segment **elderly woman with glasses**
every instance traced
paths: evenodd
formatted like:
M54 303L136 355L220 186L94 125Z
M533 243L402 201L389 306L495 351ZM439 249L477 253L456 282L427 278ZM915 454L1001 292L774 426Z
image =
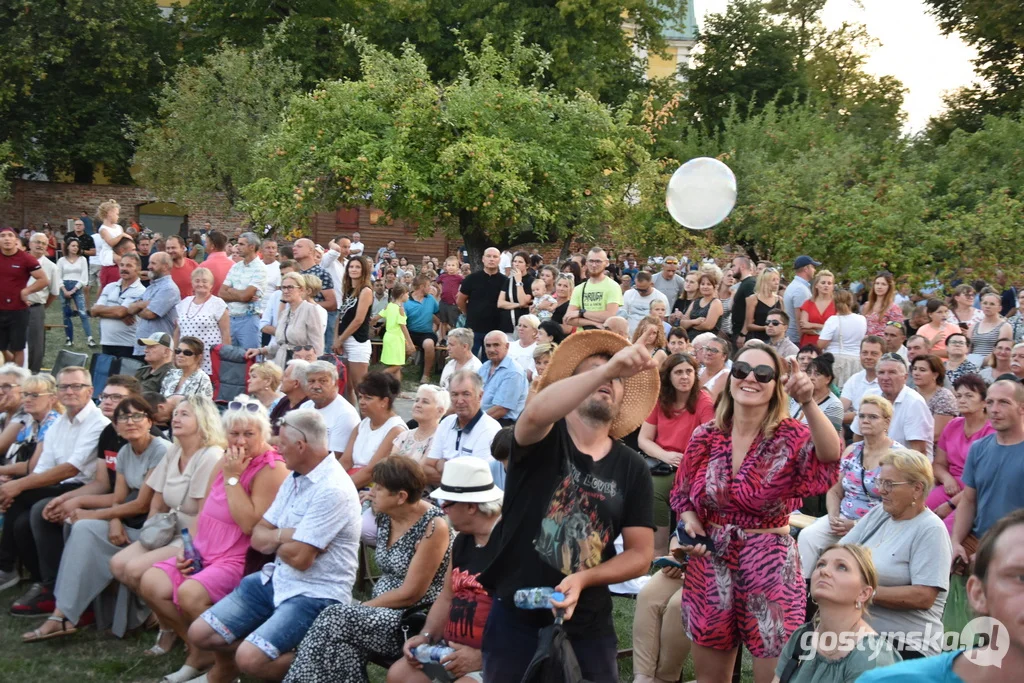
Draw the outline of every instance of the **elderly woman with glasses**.
M181 338L174 352L174 367L167 372L161 385L161 393L175 405L182 397L194 395L203 396L213 400L213 387L209 375L201 369L201 365L205 348L203 341L195 337L187 336Z
M814 400L814 385L793 358L784 362L772 346L751 340L736 353L725 392L717 399L715 420L696 428L684 455L670 503L679 515L681 530L692 540L679 549L689 556L682 597L682 620L691 638L695 669L711 680L728 680L734 666L738 645L742 640L754 658L755 681L771 681L777 660L788 638L805 621L805 591L798 553L789 528L789 515L799 506L802 498L824 494L837 480L842 447L835 429ZM808 419L806 425L789 417L788 398L795 399Z
M114 493L92 496L78 502L82 505L71 512L68 519L72 525L62 555L55 588L56 608L43 624L22 636L25 643L62 637L75 633L93 602L100 596L114 578L109 561L124 547L138 539L153 497L153 490L145 481L163 459L171 446L166 440L152 435L153 413L150 405L138 396L128 396L114 409L113 420L119 434L127 443L117 454Z
M26 378L21 383L22 408L29 419L24 423L12 422L12 428L21 425L21 429L13 430L14 436L9 444L6 438L7 434L0 435L0 482L28 475L31 470L31 461L41 452L43 440L49 428L60 416L64 409L56 398L56 383L52 375L35 375Z
M949 585L949 571L952 561L952 548L949 535L943 523L925 504L934 481L932 466L927 457L911 449L895 449L883 455L877 484L883 503L869 511L839 543L863 545L872 551L879 577L879 586L874 598L874 605L866 621L881 635L892 633L896 637L893 643L904 659L939 654L941 644L933 640L909 641L900 636L909 633L943 633L942 616Z
M0 438L13 439L24 423L28 421L22 405L21 382L32 374L26 369L8 362L0 367ZM17 423L16 427L12 426L12 422Z
M284 367L299 348L311 347L315 356L323 355L326 326L325 320L317 310L323 308L308 299L309 286L304 276L299 273L290 273L283 277L281 288L281 300L284 307L278 316L278 323L274 337L268 346L255 349L249 349L246 353L246 358L253 358L259 355L269 356L280 367Z
M246 398L229 403L227 411L217 420L213 405L202 399L193 399L179 405L175 415L175 438L191 442L200 429L199 421L182 409L191 404L208 417L201 420L209 438L227 446L225 456L218 461L204 487L204 499L195 518L190 523L195 548L202 559L202 568L197 572L179 549L175 557L156 564L143 575L139 588L141 596L157 614L162 634L170 631L186 643L189 625L209 607L234 590L243 578L252 530L269 508L288 473L278 452L269 444L270 426L265 408L256 400ZM215 663L213 653L200 650L193 645L181 670L163 678L170 683L181 683L195 678ZM207 408L214 409L212 417Z
M972 348L972 341L964 334L956 333L949 336L946 341L947 352L948 356L944 363L945 369L945 379L943 383L946 388L951 390L956 380L966 375L979 373L979 367L969 359L969 353Z

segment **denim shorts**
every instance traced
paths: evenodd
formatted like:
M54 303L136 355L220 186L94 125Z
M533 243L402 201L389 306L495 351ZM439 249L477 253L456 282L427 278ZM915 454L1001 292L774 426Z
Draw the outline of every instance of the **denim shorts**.
M234 591L202 614L201 618L208 624L229 644L244 636L246 640L260 649L269 659L273 660L297 647L314 621L323 609L337 601L332 599L298 596L287 599L275 609L273 602L273 579L263 584L261 571L245 577Z

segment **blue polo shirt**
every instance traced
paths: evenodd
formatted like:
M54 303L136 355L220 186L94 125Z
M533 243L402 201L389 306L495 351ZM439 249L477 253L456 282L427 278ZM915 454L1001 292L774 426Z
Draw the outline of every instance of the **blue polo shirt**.
M955 659L963 653L959 649L933 656L908 660L888 666L871 670L864 673L856 679L856 683L903 683L917 681L932 683L964 683L962 678L952 671Z
M500 362L492 377L489 373L493 363L489 360L484 363L478 372L484 383L484 388L481 406L484 411L495 405L508 409L505 419L516 420L524 409L529 387L529 383L524 370L514 361L510 355L506 355L504 359Z
M177 286L169 274L153 280L140 299L149 301L148 310L158 316L155 320L148 320L137 315L136 338L145 338L159 332L164 332L172 336L178 319L176 305L182 300ZM145 353L145 346L135 343L134 354L140 356Z
M411 295L404 305L407 319L407 328L410 332L423 333L428 333L433 332L433 317L439 310L439 303L433 297L427 294L421 302L417 302Z

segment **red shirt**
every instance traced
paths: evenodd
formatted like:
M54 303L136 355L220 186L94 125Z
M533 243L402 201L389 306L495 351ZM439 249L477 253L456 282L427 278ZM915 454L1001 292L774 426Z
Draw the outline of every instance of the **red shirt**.
M657 426L657 431L654 441L663 449L679 453L684 453L693 432L700 425L714 419L714 404L709 394L701 389L699 393L694 413L683 410L668 418L657 404L645 422Z
M186 257L181 267L172 267L170 275L177 286L179 290L181 299L193 295L193 290L191 282L191 275L194 270L199 267L195 261Z
M21 290L27 286L32 272L40 269L40 262L28 252L20 250L10 256L0 253L0 310L12 311L28 309L28 304L21 299Z
M220 289L227 275L234 263L224 252L211 252L202 263L202 267L209 269L213 276L213 281L212 295L219 296Z
M459 290L464 277L458 274L453 275L447 273L443 273L437 277L437 282L441 284L442 289L441 296L441 300L443 303L455 305Z

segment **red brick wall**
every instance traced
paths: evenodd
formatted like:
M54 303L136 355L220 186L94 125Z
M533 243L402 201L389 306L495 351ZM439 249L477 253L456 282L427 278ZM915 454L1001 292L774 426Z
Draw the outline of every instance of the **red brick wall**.
M32 224L38 227L47 221L56 226L64 226L68 218L77 218L84 207L93 216L99 203L114 198L121 206L121 225L128 225L133 220L138 220L138 207L157 201L170 201L147 189L135 186L62 183L17 180L14 184L11 200L0 204L0 225L21 228ZM214 228L229 231L242 226L244 217L240 214L200 208L185 207L188 212L188 222L191 229L199 229L208 219Z

